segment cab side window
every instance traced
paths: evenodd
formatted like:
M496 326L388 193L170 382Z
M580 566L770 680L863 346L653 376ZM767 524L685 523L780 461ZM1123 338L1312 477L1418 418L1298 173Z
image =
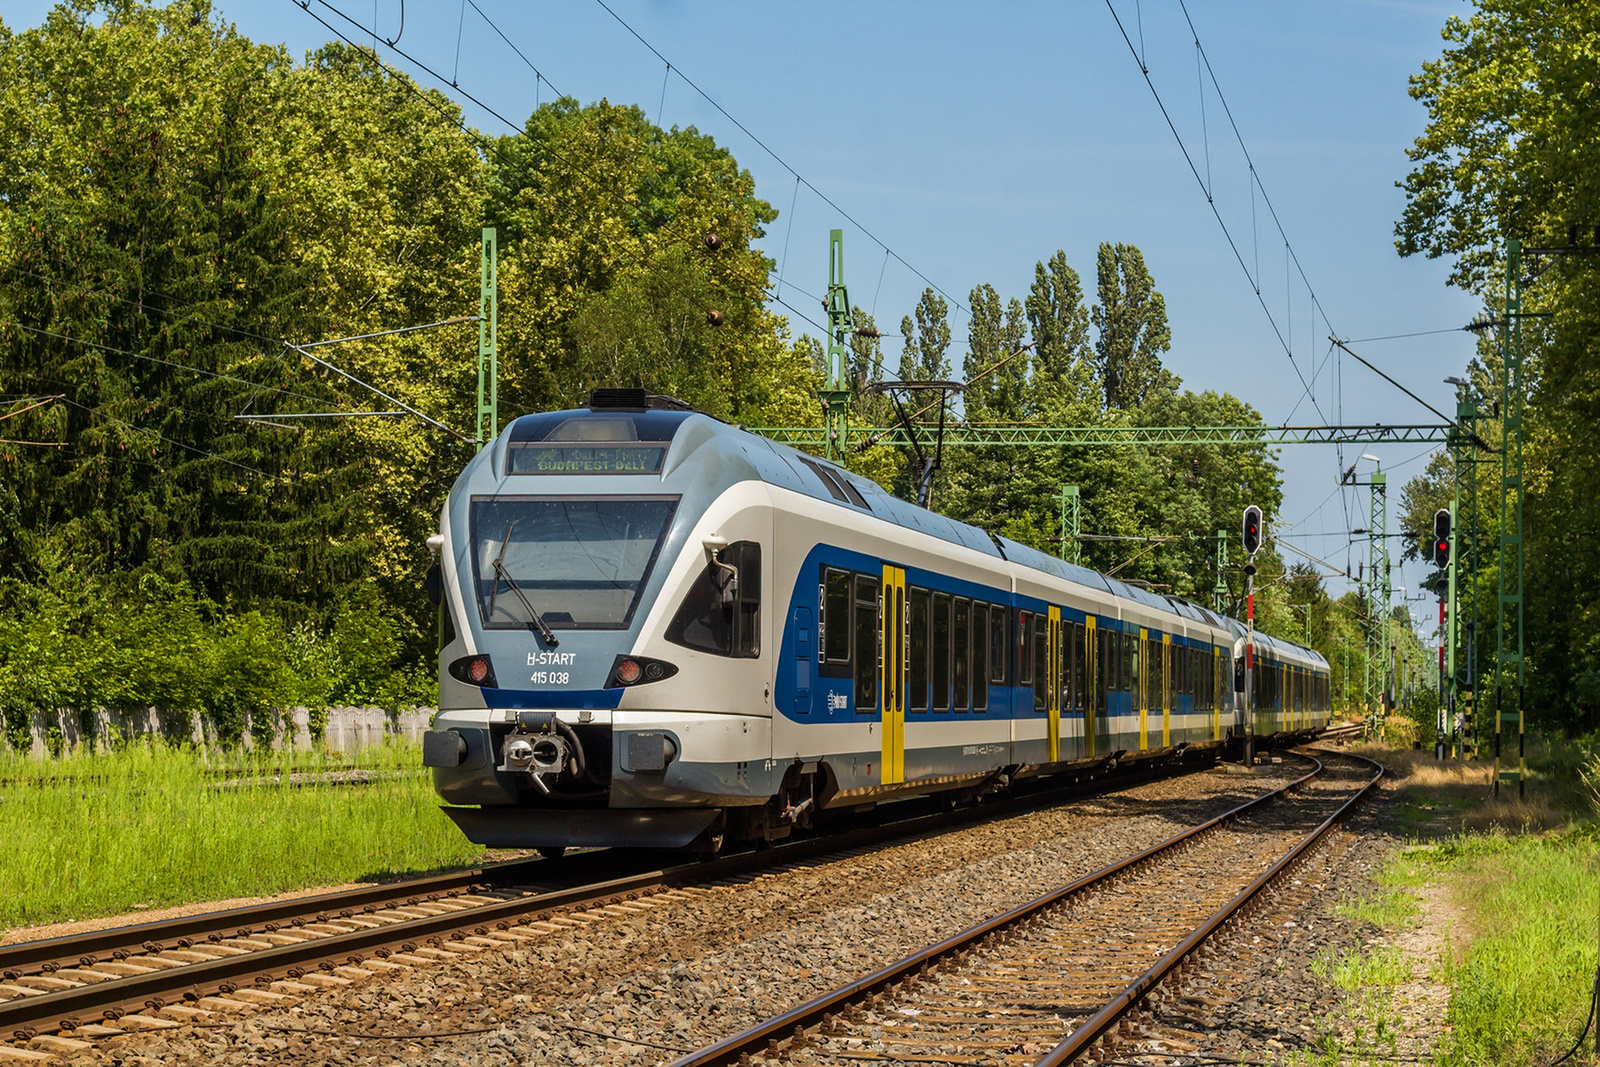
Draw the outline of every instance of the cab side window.
M666 630L666 640L692 649L735 658L758 658L760 653L761 558L759 543L741 540L723 548L698 576Z

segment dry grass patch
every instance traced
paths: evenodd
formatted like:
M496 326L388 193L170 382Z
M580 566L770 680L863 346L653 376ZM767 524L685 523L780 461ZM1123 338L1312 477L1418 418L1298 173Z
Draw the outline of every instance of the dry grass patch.
M1579 800L1567 776L1531 774L1525 794L1519 797L1514 786L1493 795L1493 764L1485 761L1436 760L1430 751L1391 748L1371 743L1352 747L1350 751L1383 763L1388 776L1412 805L1432 816L1416 819L1418 836L1429 836L1422 822L1446 822L1450 832L1483 832L1534 833L1566 827L1573 822Z

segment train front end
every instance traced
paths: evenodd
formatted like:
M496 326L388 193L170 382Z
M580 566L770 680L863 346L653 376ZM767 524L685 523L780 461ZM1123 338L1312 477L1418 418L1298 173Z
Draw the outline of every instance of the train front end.
M771 764L770 678L761 665L762 545L771 543L772 514L765 488L723 445L732 428L690 411L652 407L644 394L620 390L596 397L589 408L519 417L469 464L449 494L434 545L439 557L429 585L440 607L439 711L424 740L424 759L448 813L470 840L484 845L557 851L572 846L719 846L727 808L766 802L749 770Z

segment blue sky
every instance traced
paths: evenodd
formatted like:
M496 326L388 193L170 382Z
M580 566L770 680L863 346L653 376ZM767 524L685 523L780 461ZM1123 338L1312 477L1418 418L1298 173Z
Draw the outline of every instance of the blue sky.
M1178 0L1114 0L1114 6L1297 360L1298 376L1164 119L1106 2L1039 3L751 3L608 0L610 7L783 160L781 164L687 86L595 0L405 0L402 46L517 122L554 86L580 99L638 103L668 126L693 124L730 147L780 213L765 245L783 263L786 299L809 314L813 304L786 287L817 293L825 286L827 230L846 229L846 272L853 299L893 330L927 283L884 252L885 245L962 304L973 285L988 281L1006 298L1025 296L1035 262L1062 248L1091 291L1098 242L1137 243L1166 299L1174 339L1168 365L1193 389L1230 390L1256 406L1268 422L1433 422L1423 408L1346 357L1336 376L1326 334L1356 339L1461 326L1475 316L1475 301L1445 286L1445 263L1399 259L1392 243L1408 146L1424 125L1423 109L1406 95L1407 78L1440 52L1443 22L1466 4L1345 0L1287 3L1188 1L1195 32L1310 288L1287 263L1283 242L1247 167ZM1365 525L1366 501L1350 494L1348 523L1333 448L1294 445L1282 451L1286 497L1282 513L1306 549L1343 564L1347 529ZM1442 411L1453 403L1442 377L1459 373L1472 352L1471 334L1448 333L1353 346ZM247 35L304 53L329 36L294 0L216 0L216 9ZM337 8L388 38L399 31L401 0L333 0ZM1396 473L1390 526L1398 516L1398 484L1423 468L1422 446L1365 446ZM50 5L39 0L2 0L0 14L13 29L37 24ZM543 73L543 85L486 23L474 2ZM873 235L869 236L796 182L791 167ZM487 132L506 132L497 120L468 106L468 115ZM966 316L951 308L957 366ZM1395 581L1415 589L1424 571L1414 565Z

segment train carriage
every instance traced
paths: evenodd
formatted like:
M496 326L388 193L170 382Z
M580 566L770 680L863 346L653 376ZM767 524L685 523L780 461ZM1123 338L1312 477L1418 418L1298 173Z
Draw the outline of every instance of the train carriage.
M443 509L430 588L440 604L440 708L423 748L447 812L473 841L496 846L648 845L718 847L729 838L775 840L826 813L929 792L967 799L1025 778L1221 749L1243 731L1232 684L1240 625L1196 605L1127 585L909 504L840 468L637 390L600 391L586 408L517 418L463 470ZM1326 664L1314 652L1265 637L1255 733L1288 736L1326 721Z

